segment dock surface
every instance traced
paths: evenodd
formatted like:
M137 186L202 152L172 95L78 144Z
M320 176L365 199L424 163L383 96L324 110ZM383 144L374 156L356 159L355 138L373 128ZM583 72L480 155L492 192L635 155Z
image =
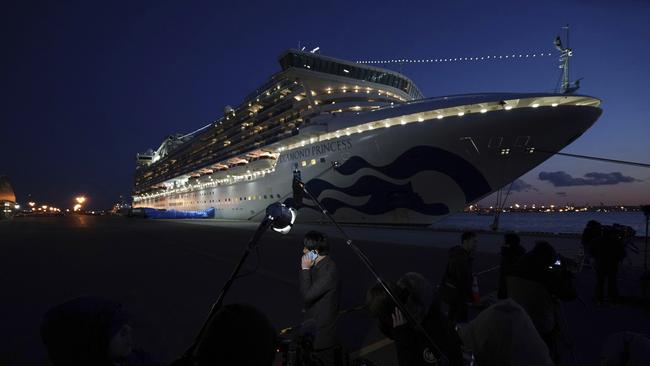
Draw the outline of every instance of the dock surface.
M2 293L0 304L0 365L49 365L40 339L39 328L43 314L52 306L81 295L101 296L122 302L131 315L136 344L165 364L178 357L191 342L257 225L253 223L221 222L212 220L184 221L159 221L103 216L99 217L74 215L63 217L26 217L0 223L0 286ZM243 271L258 269L253 273L237 280L226 298L225 303L243 302L251 304L264 311L278 329L301 322L301 303L298 291L298 272L304 232L313 229L322 230L330 236L332 255L338 266L342 282L341 308L350 308L363 303L366 290L375 282L332 226L299 223L287 236L267 231L259 244L259 257L251 254ZM405 272L419 272L437 284L446 265L448 248L458 243L460 233L425 229L346 227L346 231L365 252L386 280L395 280ZM598 307L593 302L594 272L587 266L575 279L582 301L567 302L564 306L575 356L566 355L567 364L593 365L598 363L599 350L607 335L622 330L650 333L650 313L641 307L629 305ZM339 328L342 342L348 350L371 350L373 346L387 344L373 322L363 310L341 316ZM498 251L501 234L481 233L474 267L475 271L492 268L499 263ZM623 267L619 281L622 295L639 295L638 265ZM569 254L578 250L578 237L544 237L561 252ZM484 296L496 289L497 270L480 275L479 288ZM523 245L531 248L539 235L522 236ZM386 353L382 365L392 365L394 355Z

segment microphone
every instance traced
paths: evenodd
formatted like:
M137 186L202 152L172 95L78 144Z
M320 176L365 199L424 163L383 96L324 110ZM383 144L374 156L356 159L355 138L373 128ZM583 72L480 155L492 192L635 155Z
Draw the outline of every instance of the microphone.
M287 234L291 229L295 221L297 214L296 210L290 207L288 207L282 203L278 202L269 205L266 209L266 220L271 220L270 225L273 231L278 232L282 234ZM264 221L262 225L264 227Z
M292 192L293 190L293 205L296 210L303 206L303 199L304 195L303 184L301 180L301 172L297 169L293 171Z

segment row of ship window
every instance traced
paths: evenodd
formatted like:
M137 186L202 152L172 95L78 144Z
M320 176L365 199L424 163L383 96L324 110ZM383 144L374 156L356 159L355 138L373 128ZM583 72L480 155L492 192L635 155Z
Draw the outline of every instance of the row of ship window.
M255 200L270 199L280 199L282 195L278 194L275 195L271 194L267 194L269 195L247 196L239 197L239 201ZM183 205L188 204L200 204L202 201L194 201L185 203L186 202L169 203L169 206ZM216 203L222 202L219 198L218 200L206 200L202 203L213 203L218 202ZM232 202L232 198L224 198L223 202Z
M215 195L214 190L206 193L197 193L181 195L181 199L190 196L195 196L193 197L201 196ZM304 167L312 166L317 164L317 159L312 159L310 160L304 160L300 162L299 166ZM257 199L272 199L275 197L271 194L267 195L259 195ZM246 197L239 197L239 201L248 200L255 200L255 196L250 196ZM202 203L214 203L216 200L207 200ZM319 158L321 163L325 163L327 159L323 158ZM231 202L231 198L226 198L223 202ZM195 201L187 203L189 204L200 203L200 201ZM277 198L281 198L279 194L276 194ZM217 202L221 202L221 199L218 199ZM160 200L157 197L155 200L156 201ZM175 204L170 203L170 207L171 206ZM174 205L178 205L181 203L178 203ZM298 164L295 165L298 167ZM250 179L250 175L248 178Z

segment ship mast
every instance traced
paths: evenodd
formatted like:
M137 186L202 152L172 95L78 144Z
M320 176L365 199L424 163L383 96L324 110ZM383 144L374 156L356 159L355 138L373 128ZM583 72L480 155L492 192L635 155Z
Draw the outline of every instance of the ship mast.
M562 41L560 36L557 36L554 42L555 47L560 53L559 61L560 63L559 67L562 71L560 87L560 92L563 94L570 94L576 91L580 87L579 84L580 79L575 81L574 83L570 83L569 65L569 61L573 54L573 50L569 46L569 24L561 28L566 30L565 41L566 39L566 47L563 46Z

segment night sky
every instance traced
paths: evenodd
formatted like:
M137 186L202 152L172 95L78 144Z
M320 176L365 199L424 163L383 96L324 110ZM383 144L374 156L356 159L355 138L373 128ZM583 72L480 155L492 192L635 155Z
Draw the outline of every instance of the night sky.
M375 1L281 2L152 1L108 2L81 1L47 2L20 1L4 5L2 27L2 102L0 125L0 174L9 174L19 201L26 201L28 193L35 200L70 208L74 195L87 194L90 208L108 208L120 195L130 195L136 153L155 147L170 133L193 131L220 116L225 105L236 105L280 67L276 60L283 50L301 45L320 48L323 54L351 60L445 58L549 52L555 56L535 59L390 66L412 78L426 96L495 91L550 91L555 88L560 72L552 43L562 24L571 24L572 75L583 78L581 93L602 98L604 113L596 125L563 151L650 163L650 4L646 1L482 1L428 1L418 2ZM513 187L510 201L536 203L606 203L637 204L650 201L650 169L556 157L522 177Z

